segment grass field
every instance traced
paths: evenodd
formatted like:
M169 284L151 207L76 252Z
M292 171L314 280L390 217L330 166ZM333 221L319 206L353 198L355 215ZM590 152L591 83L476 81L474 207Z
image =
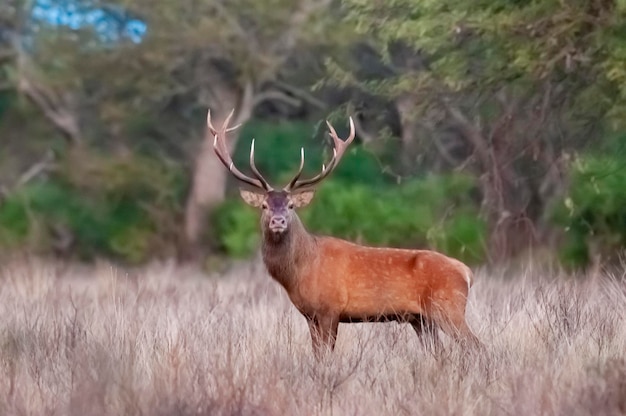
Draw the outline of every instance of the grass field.
M340 325L337 350L318 364L313 358L307 326L277 284L267 276L261 263L241 264L221 276L210 276L164 263L128 273L103 264L92 267L71 267L35 261L27 263L6 262L0 269L0 399L0 415L484 415L626 415L626 279L621 275L600 276L594 279L577 279L527 268L515 274L477 272L467 314L470 325L487 348L468 351L444 337L445 349L439 354L420 344L409 326L396 323Z

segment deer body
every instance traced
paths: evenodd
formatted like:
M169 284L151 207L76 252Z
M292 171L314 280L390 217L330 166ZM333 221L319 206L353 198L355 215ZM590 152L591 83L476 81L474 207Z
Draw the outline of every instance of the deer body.
M256 179L245 175L235 168L223 142L228 128L228 118L220 131L212 127L209 115L209 127L215 135L214 147L217 155L236 177L246 183L263 191L240 190L244 202L261 209L262 249L263 260L270 275L283 286L293 304L307 320L310 329L314 352L318 358L324 348L334 349L339 322L348 322L400 320L410 323L420 338L425 329L437 339L436 326L455 339L479 344L478 340L467 325L465 315L467 299L472 283L472 271L459 261L433 251L367 247L336 238L312 235L306 230L294 209L307 205L315 194L308 186L320 181L331 172L354 137L354 127L351 121L351 136L345 142L338 138L333 128L329 126L335 145L334 156L327 168L323 166L321 174L309 180L298 181L304 162L303 151L299 171L289 185L277 191L267 184L254 165L254 141L251 148L250 163Z
M285 288L295 306L304 313L311 314L323 310L340 318L340 321L368 320L395 315L416 314L428 314L434 303L443 302L451 290L467 296L471 282L471 272L468 267L457 261L436 252L425 250L409 250L367 247L358 245L336 238L307 235L293 238L301 244L265 242L262 249L264 262L271 276ZM286 269L285 264L292 264L297 267Z
M277 240L272 236L264 235L262 250L263 259L270 275L284 287L293 305L308 319L311 326L314 347L318 354L321 347L333 347L338 323L373 322L400 320L412 323L420 333L422 329L420 325L437 324L453 337L466 337L474 341L474 337L465 323L465 304L472 282L472 271L461 262L434 251L368 247L355 244L337 238L310 235L298 220L296 226L292 223L288 234Z

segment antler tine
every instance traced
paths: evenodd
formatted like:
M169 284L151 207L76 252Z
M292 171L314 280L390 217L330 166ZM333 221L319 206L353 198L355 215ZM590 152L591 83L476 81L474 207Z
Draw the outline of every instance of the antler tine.
M228 151L225 141L226 133L234 130L240 126L240 124L229 128L228 125L234 113L234 108L226 118L220 130L217 130L212 123L210 109L207 114L207 125L209 129L214 136L213 148L215 153L218 158L231 173L234 176L239 180L254 187L268 191L272 189L266 181L260 175L256 176L258 172L254 166L253 170L257 179L251 178L240 171L235 165Z
M305 158L304 151L304 147L302 147L301 150L301 159L298 172L296 174L286 187L284 187L284 190L288 192L291 191L301 175L303 170Z
M251 169L256 178L261 182L266 190L271 190L272 188L269 184L261 174L259 170L257 169L254 158L255 143L255 139L253 139L251 143L250 155L250 159L249 160Z
M228 124L233 116L234 114L234 108L229 114L224 121L222 128L223 129L227 132L234 130L240 126L240 124L237 125L231 128L227 128ZM211 110L209 109L207 113L207 125L211 132L214 136L218 134L219 131L213 126L212 121L211 114Z
M328 163L328 165L322 165L322 171L314 177L306 180L297 181L297 178L290 183L287 190L291 191L305 187L314 185L321 181L331 173L338 164L347 148L355 138L356 133L354 123L351 116L349 119L350 129L350 133L348 137L345 141L339 138L333 126L327 120L326 122L329 128L329 134L333 140L334 145L332 158ZM300 171L298 175L299 178Z

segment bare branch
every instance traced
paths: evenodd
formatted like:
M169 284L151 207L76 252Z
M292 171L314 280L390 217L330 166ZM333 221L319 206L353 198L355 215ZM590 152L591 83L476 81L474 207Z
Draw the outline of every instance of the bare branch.
M304 90L282 81L277 80L272 83L282 89L288 92L294 96L302 100L307 102L317 108L323 110L327 109L326 103Z
M71 97L67 94L59 93L39 82L29 72L29 63L26 54L18 49L18 79L17 86L18 90L26 95L43 113L46 118L74 145L78 144L82 141L79 126L73 106L71 102Z
M271 65L262 72L259 78L260 83L274 77L278 69L282 67L287 60L298 43L299 34L309 18L317 11L327 8L331 4L332 0L301 0L298 10L293 12L286 28L278 38L270 47L268 50L270 54L275 56L273 60L273 65Z
M272 101L270 100L280 101L292 106L296 107L302 104L301 100L292 97L281 91L277 90L268 90L256 94L254 98L254 104L255 106L265 101Z
M376 136L370 132L365 129L362 124L359 117L355 114L354 113L353 117L356 132L359 137L363 143L370 143L376 140Z
M469 141L477 155L480 162L483 168L484 169L488 170L491 164L489 155L488 146L481 131L477 129L475 125L462 113L460 109L454 106L444 99L442 102L447 112L457 124L463 132L463 136Z
M459 161L452 155L446 145L438 138L436 134L432 134L432 142L442 158L449 164L453 167L457 167L459 165Z
M243 91L238 108L239 108L234 124L236 125L243 124L251 118L256 104L255 99L255 87L253 81L247 80L245 85Z
M13 192L22 187L41 174L54 169L55 165L54 161L55 157L53 150L48 150L42 159L27 169L16 181L11 187L0 183L0 203Z
M332 0L301 0L299 9L291 15L288 27L272 46L270 50L275 53L277 53L281 50L289 52L294 48L297 42L298 33L310 17L314 13L329 6Z
M71 106L67 97L63 97L41 84L27 78L25 74L21 74L18 84L18 89L28 97L43 112L44 116L62 132L72 144L77 144L81 142L81 135L75 113L71 110Z
M237 35L244 43L251 54L255 54L258 53L259 47L258 43L255 38L248 33L241 25L236 17L232 15L226 6L219 1L215 1L213 4L217 11L223 18L231 27Z
M38 176L42 173L51 169L54 164L54 154L52 150L48 150L44 156L43 159L33 165L22 174L18 179L15 184L13 188L16 189L21 187L25 185L33 179Z

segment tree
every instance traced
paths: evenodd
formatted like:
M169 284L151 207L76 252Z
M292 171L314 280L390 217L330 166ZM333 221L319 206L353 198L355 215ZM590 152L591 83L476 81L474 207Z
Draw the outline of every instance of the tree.
M20 187L41 174L51 169L54 163L55 155L51 148L56 139L64 139L68 148L77 147L82 144L82 133L80 125L76 91L58 86L48 78L48 68L40 60L39 48L49 31L49 26L33 17L38 4L36 1L14 0L0 7L0 90L6 103L16 111L21 107L19 98L24 97L37 112L35 119L15 135L30 143L47 142L44 156L38 155L36 163L30 160L18 161L18 165L28 163L28 167L20 167L25 170L9 185L2 185L5 194ZM39 117L57 133L43 140L36 137L30 137L31 126L37 126ZM3 144L10 147L10 137ZM22 113L28 113L28 109Z
M127 85L137 98L131 105L152 107L159 114L176 112L189 122L189 127L184 127L190 136L203 136L200 148L193 152L195 156L192 178L185 211L185 257L197 258L199 241L203 233L206 214L224 199L227 175L212 152L212 138L202 122L206 116L206 110L210 108L216 123L220 123L232 109L236 109L235 123L243 123L249 120L258 104L271 100L293 105L307 99L306 88L290 83L298 60L307 56L307 51L331 51L333 45L342 43L345 31L329 9L331 0L303 0L296 2L281 0L252 1L248 0L229 1L209 0L196 2L162 1L157 8L151 0L135 0L118 3L147 24L147 32L140 43L112 51L108 67L117 74L122 73L115 83ZM231 134L229 145L236 146L237 131Z
M607 1L570 2L554 1L529 2L493 1L436 1L396 0L381 2L346 0L342 5L357 31L370 39L393 75L364 80L354 75L356 69L329 62L330 76L341 85L358 85L377 94L384 94L395 103L403 126L402 139L406 147L417 140L416 134L427 134L439 155L450 167L471 170L479 179L484 213L491 226L490 252L495 259L516 253L541 238L535 230L549 201L562 185L562 170L568 151L578 149L601 136L609 126L606 122L623 120L625 99L624 88L626 45L620 37L625 8L619 2Z
M153 1L50 0L16 1L6 10L7 36L1 37L9 53L5 81L27 98L67 141L68 147L108 148L124 154L147 148L167 158L189 151L187 144L202 136L201 145L194 145L190 188L185 209L184 256L194 258L199 255L198 243L204 232L205 216L225 198L226 174L213 155L212 140L203 122L210 107L217 124L235 107L237 124L247 121L260 103L274 102L274 106L299 106L305 101L319 107L321 103L306 91L315 80L315 66L321 69L318 53L330 53L349 38L333 13L328 13L331 1L303 0L299 2L268 0L260 2L245 0L230 2L207 0L195 2L162 1L156 8ZM234 147L238 135L234 131L229 144ZM145 28L137 33L128 28L137 26ZM82 126L89 126L85 136Z

